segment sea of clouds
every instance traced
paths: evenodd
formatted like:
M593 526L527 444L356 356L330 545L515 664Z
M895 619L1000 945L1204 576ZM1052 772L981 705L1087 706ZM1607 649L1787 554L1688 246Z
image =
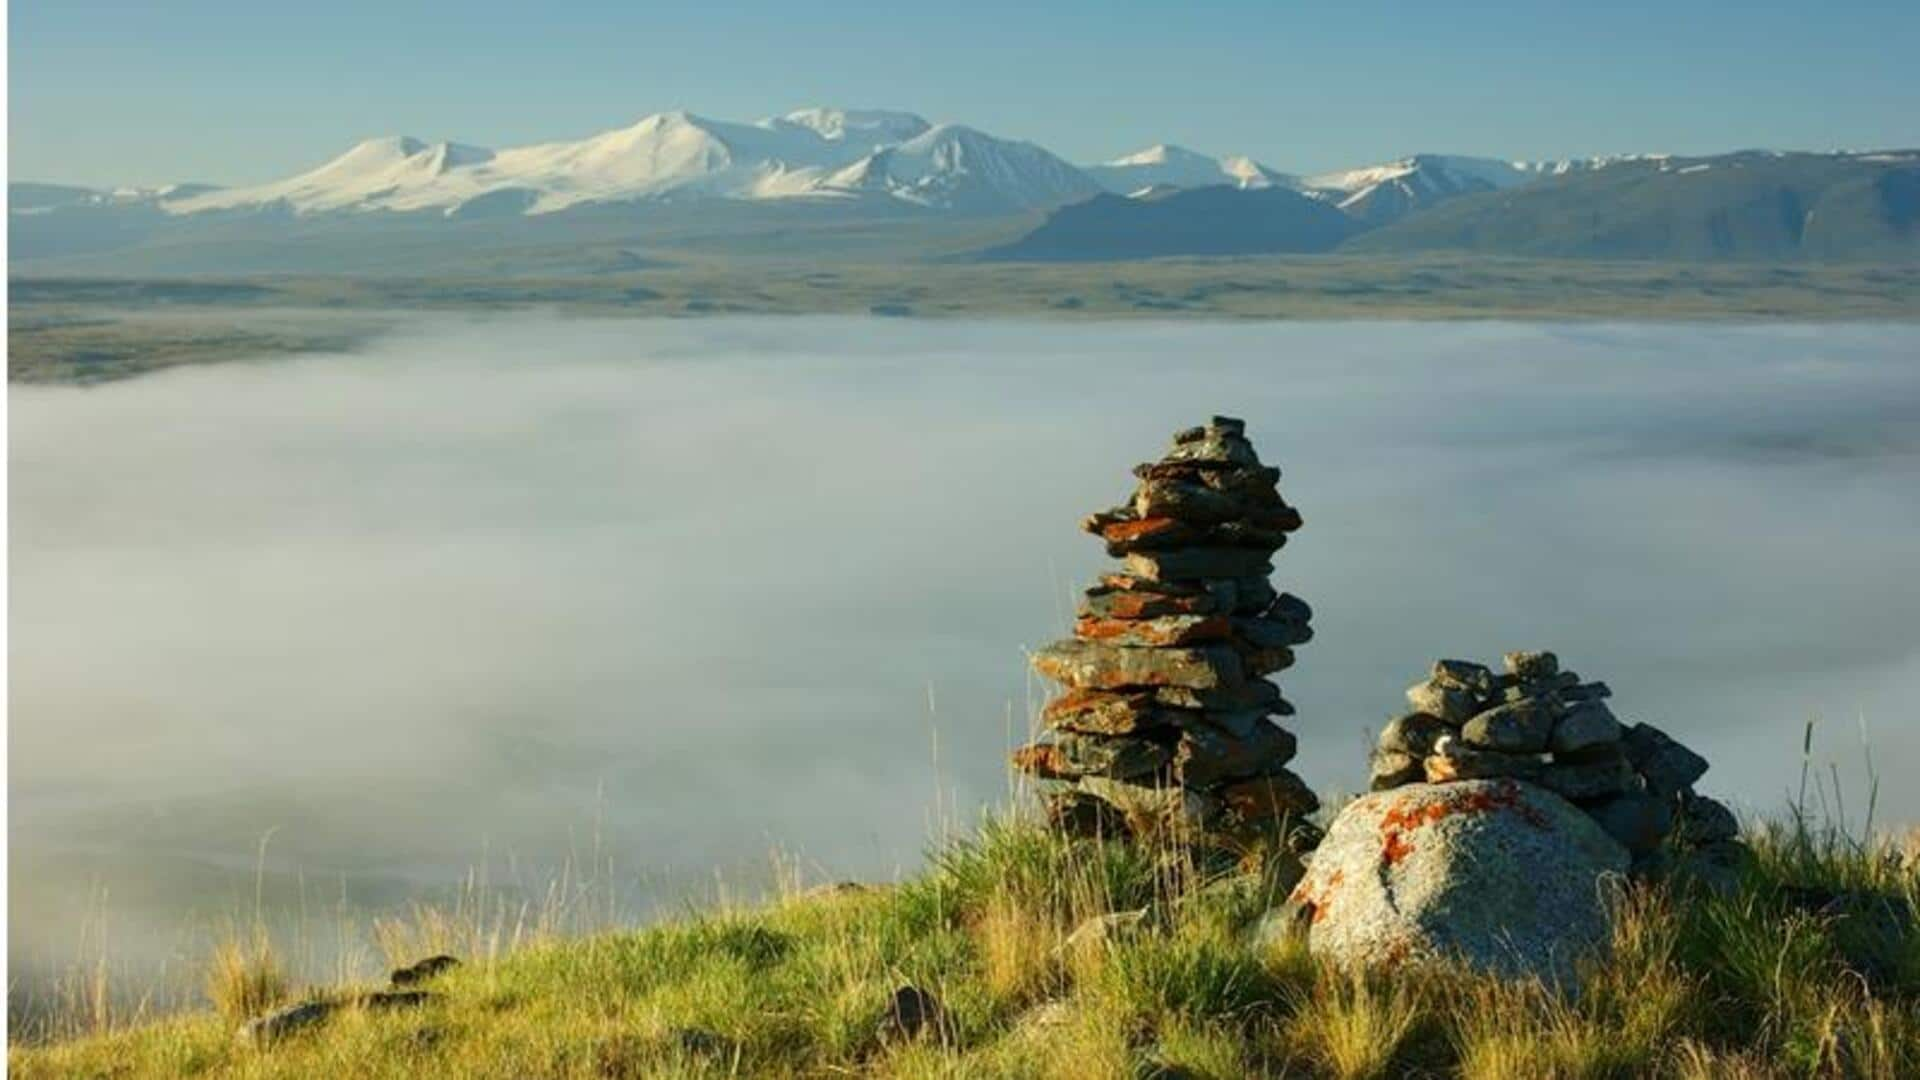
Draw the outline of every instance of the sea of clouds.
M251 903L261 868L283 889L375 906L454 880L471 866L544 866L591 846L643 903L793 851L814 876L881 877L914 865L932 827L1008 797L1003 760L1046 691L1025 673L1024 652L1067 631L1074 594L1105 562L1076 519L1125 497L1133 463L1158 457L1172 431L1220 412L1240 416L1307 524L1279 557L1276 583L1313 603L1317 635L1282 679L1302 748L1297 770L1324 790L1360 786L1367 742L1432 660L1544 647L1614 688L1616 712L1662 725L1715 763L1702 787L1747 811L1778 811L1799 787L1803 725L1815 718L1817 773L1837 772L1856 825L1865 812L1868 756L1880 775L1879 821L1920 821L1920 789L1901 781L1920 761L1920 330L1913 327L1467 324L1041 324L868 320L628 321L425 316L358 353L182 370L92 388L14 388L12 395L12 845L16 980L72 956L85 912L150 945L137 964L181 953L167 929Z

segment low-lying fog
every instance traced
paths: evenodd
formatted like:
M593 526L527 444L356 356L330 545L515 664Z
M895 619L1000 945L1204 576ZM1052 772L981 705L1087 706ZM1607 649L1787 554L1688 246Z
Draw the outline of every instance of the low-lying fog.
M1747 810L1779 810L1799 783L1802 726L1819 717L1816 757L1836 760L1856 823L1865 805L1863 729L1881 777L1879 820L1920 820L1920 727L1920 328L1429 324L1050 325L862 320L628 322L430 318L357 354L185 370L97 388L12 390L12 975L30 985L100 941L137 975L192 952L188 928L251 909L262 844L270 905L377 906L454 881L472 865L503 881L598 847L636 903L763 876L769 850L797 851L816 878L886 876L914 864L936 812L963 819L1008 793L1002 758L1045 691L1026 675L1023 651L1066 632L1072 596L1105 562L1077 518L1119 500L1173 431L1217 413L1240 415L1308 523L1280 557L1277 581L1315 605L1317 636L1281 682L1299 708L1300 772L1323 789L1358 787L1369 737L1434 658L1543 646L1616 689L1616 712L1663 725L1715 762L1703 788Z

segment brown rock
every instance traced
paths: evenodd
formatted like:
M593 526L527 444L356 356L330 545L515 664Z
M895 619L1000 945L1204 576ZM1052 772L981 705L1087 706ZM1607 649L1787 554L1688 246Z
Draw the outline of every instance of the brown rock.
M1113 644L1151 647L1184 645L1227 640L1235 626L1226 616L1181 614L1161 616L1153 619L1114 619L1082 618L1076 623L1075 632L1079 638Z
M1468 691L1429 679L1408 688L1405 696L1414 711L1436 717L1451 726L1458 726L1464 723L1478 711L1478 700Z
M1073 734L1066 732L1050 743L1029 744L1013 752L1012 761L1016 768L1042 779L1077 779L1089 776L1103 776L1115 779L1132 779L1151 775L1161 770L1172 760L1174 752L1170 746L1140 738Z
M1087 591L1077 608L1080 618L1109 619L1146 619L1172 615L1202 615L1223 612L1231 608L1234 600L1230 589L1215 592L1197 591L1191 595L1175 595L1101 585Z
M1296 775L1286 769L1279 769L1272 774L1229 784L1219 790L1219 796L1226 810L1243 821L1308 814L1318 809L1319 801L1310 788Z
M1124 566L1129 574L1155 581L1191 581L1201 579L1216 579L1264 578L1273 568L1266 555L1257 551L1241 548L1187 548L1173 551L1153 552L1137 552L1126 556Z
M1087 689L1170 686L1206 690L1237 686L1246 682L1240 659L1232 649L1221 646L1150 648L1115 646L1079 641L1060 641L1042 648L1032 658L1033 666L1043 675L1073 687Z
M1517 651L1504 654L1503 659L1507 672L1523 680L1531 680L1555 676L1559 671L1558 657L1553 653L1546 651Z
M1424 780L1423 760L1419 757L1402 751L1377 749L1372 755L1370 761L1370 790L1381 791Z
M1205 787L1226 779L1264 775L1289 762L1297 750L1297 741L1294 735L1264 720L1244 737L1234 737L1221 732L1200 728L1184 730L1173 756L1176 776L1188 786Z
M1151 693L1083 690L1071 690L1046 704L1042 711L1042 721L1049 729L1109 735L1122 735L1172 727L1181 721L1179 711L1158 704Z
M1496 691L1496 675L1484 665L1467 661L1443 659L1436 662L1432 669L1430 680L1441 685L1466 691L1481 699L1490 698Z
M1135 493L1131 508L1138 518L1171 518L1198 525L1209 525L1248 518L1254 509L1241 499L1198 483L1169 478L1143 480Z
M1071 836L1124 838L1130 834L1125 817L1121 812L1104 800L1078 790L1052 793L1046 800L1046 813L1050 825Z
M1192 545L1204 534L1198 527L1171 517L1157 517L1143 518L1135 516L1125 507L1113 511L1092 515L1083 521L1083 528L1098 535L1108 543L1110 552L1113 545L1121 545L1126 550L1150 550Z
M1154 688L1154 700L1168 707L1230 713L1259 709L1280 715L1293 715L1293 707L1282 698L1277 687L1269 681L1258 678L1245 680L1237 684L1207 688L1169 686Z
M1508 778L1530 780L1536 779L1543 765L1538 758L1475 748L1454 737L1444 737L1436 744L1435 752L1423 760L1427 782L1436 783L1466 780Z
M1139 784L1099 777L1088 777L1078 781L1077 788L1086 794L1102 800L1124 815L1129 833L1142 836L1195 837L1219 812L1222 802L1213 795L1175 784L1155 785Z
M1201 436L1177 443L1161 460L1168 462L1190 462L1226 466L1256 466L1260 464L1254 448L1243 436L1209 428Z
M1380 751L1399 753L1422 759L1432 752L1439 738L1450 733L1452 729L1437 717L1417 712L1400 715L1389 722L1378 737L1377 746Z

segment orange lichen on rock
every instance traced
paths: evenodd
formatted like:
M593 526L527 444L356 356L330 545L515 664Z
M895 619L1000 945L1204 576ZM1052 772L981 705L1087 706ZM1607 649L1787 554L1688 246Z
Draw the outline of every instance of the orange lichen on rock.
M1171 517L1152 517L1141 519L1114 521L1103 525L1099 531L1104 539L1114 542L1126 542L1187 529L1184 524Z
M1011 762L1017 770L1042 778L1056 778L1067 774L1068 770L1064 756L1058 747L1050 744L1037 743L1021 747L1012 753Z
M1336 869L1327 878L1322 886L1317 890L1310 887L1314 879L1309 877L1301 882L1288 897L1290 901L1298 904L1307 910L1310 923L1317 923L1324 918L1333 895L1344 879L1344 871Z
M1549 821L1525 803L1517 783L1508 781L1490 790L1462 789L1449 791L1443 798L1421 805L1408 806L1409 800L1403 800L1385 810L1380 822L1383 865L1392 866L1416 850L1408 837L1414 830L1459 814L1486 813L1504 809L1512 811L1530 824L1542 829L1551 828Z

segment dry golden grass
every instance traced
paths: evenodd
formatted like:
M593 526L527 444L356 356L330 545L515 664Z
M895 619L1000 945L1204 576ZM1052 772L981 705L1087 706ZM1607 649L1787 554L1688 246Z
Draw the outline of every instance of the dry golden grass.
M1370 1080L1391 1075L1397 1055L1423 1012L1418 983L1407 981L1385 982L1328 970L1307 991L1296 998L1286 1033L1295 1051L1341 1080Z
M205 991L216 1012L231 1024L267 1012L291 997L292 984L268 938L262 933L256 932L244 938L231 937L215 946L206 970Z

